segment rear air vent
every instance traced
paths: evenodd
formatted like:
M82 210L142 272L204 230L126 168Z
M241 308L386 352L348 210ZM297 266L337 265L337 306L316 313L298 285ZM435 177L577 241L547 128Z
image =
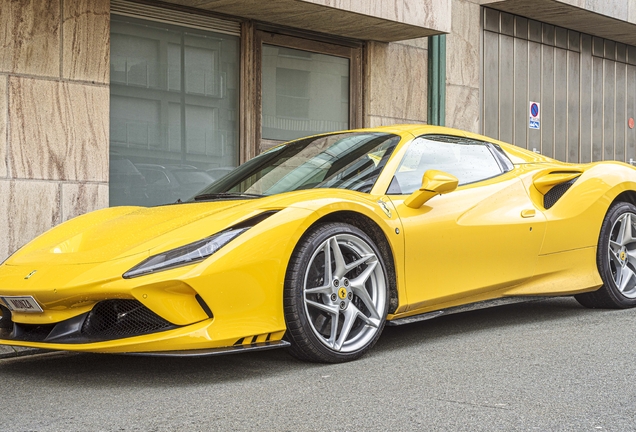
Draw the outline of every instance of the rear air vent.
M549 209L554 206L559 199L563 196L576 181L578 177L566 182L562 183L555 186L550 189L544 196L544 208Z

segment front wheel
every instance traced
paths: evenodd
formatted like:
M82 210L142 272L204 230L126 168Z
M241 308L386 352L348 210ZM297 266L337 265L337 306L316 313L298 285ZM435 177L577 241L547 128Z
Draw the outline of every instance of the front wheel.
M594 292L581 294L575 296L578 302L588 308L608 308L613 309L630 308L636 306L636 208L633 204L620 202L610 208L602 224L597 253L597 263L599 272L604 284L601 288Z
M388 307L388 285L384 261L373 241L363 232L354 226L343 223L329 223L319 225L312 229L300 240L289 263L284 291L285 318L287 325L287 337L292 344L290 353L300 359L318 362L337 363L357 359L372 347L378 339L384 326Z

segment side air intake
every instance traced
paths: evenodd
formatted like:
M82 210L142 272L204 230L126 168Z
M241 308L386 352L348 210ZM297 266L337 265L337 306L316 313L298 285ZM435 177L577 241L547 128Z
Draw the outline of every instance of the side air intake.
M563 196L576 181L578 177L571 180L557 185L551 188L544 196L544 208L549 209L554 206L559 199Z

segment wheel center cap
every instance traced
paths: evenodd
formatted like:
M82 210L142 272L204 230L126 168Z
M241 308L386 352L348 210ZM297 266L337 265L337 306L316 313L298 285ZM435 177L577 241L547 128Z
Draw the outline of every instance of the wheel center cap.
M627 255L625 251L621 251L620 255L620 259L623 261L625 261L627 257Z
M338 295L340 299L344 300L347 296L348 293L346 288L345 287L341 287L338 291Z

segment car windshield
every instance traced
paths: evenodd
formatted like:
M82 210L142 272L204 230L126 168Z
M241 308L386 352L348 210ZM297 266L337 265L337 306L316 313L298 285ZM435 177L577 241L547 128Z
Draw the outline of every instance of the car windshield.
M338 188L366 192L370 191L392 152L400 140L400 136L384 133L355 133L351 132L302 139L271 149L239 167L223 178L201 191L194 200L204 199L219 194L271 195L291 191L316 188Z

